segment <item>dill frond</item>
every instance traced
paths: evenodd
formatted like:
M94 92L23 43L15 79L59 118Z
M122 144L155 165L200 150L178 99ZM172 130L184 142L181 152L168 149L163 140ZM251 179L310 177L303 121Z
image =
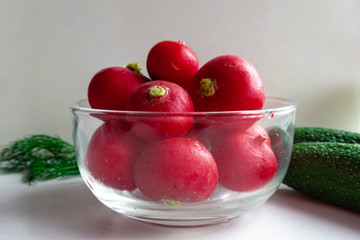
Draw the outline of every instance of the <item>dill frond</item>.
M46 135L33 135L13 142L3 149L0 153L0 171L4 173L23 173L23 182L30 184L33 184L42 181L79 176L79 172L76 160L76 156L74 146L64 141L58 137L54 137Z

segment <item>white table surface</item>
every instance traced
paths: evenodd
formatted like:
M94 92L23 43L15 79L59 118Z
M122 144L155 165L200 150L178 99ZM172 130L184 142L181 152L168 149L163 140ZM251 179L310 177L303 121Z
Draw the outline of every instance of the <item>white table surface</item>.
M285 239L289 240L296 239L306 240L313 239L319 240L324 239L329 240L336 239L347 240L360 239L360 214L355 213L332 206L307 198L288 188L283 186L262 206L234 220L222 224L198 227L166 227L139 222L122 216L101 204L87 188L80 178L57 181L43 182L31 187L21 182L21 176L16 174L0 175L0 240L55 239L143 239L204 239L208 240L217 239L223 240L228 239Z

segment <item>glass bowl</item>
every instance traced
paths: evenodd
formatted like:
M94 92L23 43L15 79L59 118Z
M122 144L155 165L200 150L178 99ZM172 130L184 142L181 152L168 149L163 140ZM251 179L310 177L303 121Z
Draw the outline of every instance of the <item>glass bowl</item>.
M73 125L73 136L79 169L83 180L95 196L104 204L115 211L128 217L146 222L164 225L181 226L189 226L204 225L224 222L237 217L263 204L278 188L286 174L290 160L293 142L296 104L293 100L273 97L266 97L265 107L261 110L247 111L201 112L183 113L120 111L91 109L87 100L81 100L71 106ZM193 143L214 160L217 176L208 177L206 165L202 166L203 162L201 154L191 157L194 165L189 165L187 159L194 149L193 145L186 147L167 143L176 140L182 141L185 137L192 144ZM257 137L249 131L255 127L265 129L265 133L256 132L268 147L257 148L246 143ZM153 146L168 141L160 151ZM262 162L274 156L270 167ZM271 149L272 153L262 156L264 148ZM232 139L247 140L241 143L235 144ZM170 167L165 164L169 162L180 164ZM161 163L152 165L152 162L167 161ZM235 138L228 137L236 135L241 137ZM228 159L219 159L226 155ZM186 180L180 178L185 175ZM164 194L163 198L158 194Z

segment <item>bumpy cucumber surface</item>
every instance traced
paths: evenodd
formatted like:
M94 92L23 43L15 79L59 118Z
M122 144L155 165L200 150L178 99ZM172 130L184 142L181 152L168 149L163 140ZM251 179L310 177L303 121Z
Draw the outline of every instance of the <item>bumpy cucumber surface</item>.
M337 143L325 142L327 143L317 142L302 143L294 144L289 168L283 183L296 190L304 194L317 199L328 202L347 209L360 212L360 144Z
M351 143L355 143L360 144L360 133L351 132L347 131L334 129L315 127L297 127L295 130L294 139L294 143L307 142L332 142Z

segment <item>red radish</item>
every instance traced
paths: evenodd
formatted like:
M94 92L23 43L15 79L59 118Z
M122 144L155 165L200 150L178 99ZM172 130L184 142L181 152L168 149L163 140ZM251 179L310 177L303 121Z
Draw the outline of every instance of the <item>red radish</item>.
M191 80L197 71L199 66L199 62L197 56L190 47L186 46L184 41L162 41L153 46L149 52L147 58L147 70L150 78L154 80L161 79L173 82L181 86L185 89L188 88Z
M262 80L253 65L252 65L246 60L234 55L222 55L211 60L201 67L193 78L189 88L189 92L194 104L195 111L225 111L248 110L255 110L260 109L263 107L265 100L265 92Z
M218 181L218 172L215 160L210 152L199 142L193 139L187 138L172 138L154 143L141 153L135 163L134 172L134 178L137 186L144 195L153 200L164 200L186 202L192 202L204 200L208 198L216 188Z
M271 149L271 140L269 135L266 129L259 124L260 123L256 123L246 130L245 134L247 134L251 136L256 138L256 137L260 136L266 145L267 144Z
M226 136L237 132L238 133L242 133L254 137L260 136L264 141L264 143L271 147L271 143L269 135L265 128L263 128L260 124L256 123L252 123L252 125L247 127L248 128L243 128L243 125L244 126L242 122L236 123L235 122L230 125L232 123L225 123L222 125L218 125L210 126L208 129L208 134L210 141L213 145ZM241 125L237 128L235 127L239 125Z
M155 81L151 81L141 85L135 90L128 101L127 110L133 111L162 112L161 114L135 114L135 113L127 118L132 130L139 136L145 140L150 141L154 141L171 137L179 137L185 135L191 128L194 120L192 115L185 115L188 113L193 111L193 105L190 97L186 91L181 87L174 83L166 81L157 80ZM171 112L177 114L167 114Z
M128 99L136 87L150 80L142 75L136 63L132 63L124 67L112 67L106 68L102 70L95 74L90 83L88 87L88 100L91 107L96 109L115 110L125 110Z
M260 119L265 115L261 113L247 114L249 113L243 114L238 112L230 113L231 112L225 113L219 113L213 114L208 114L202 117L196 117L196 124L201 125L205 129L209 139L212 144L214 143L226 135L233 134L231 133L245 131L250 128Z
M144 142L131 132L125 121L108 121L98 128L93 135L89 143L86 158L86 167L94 178L107 186L120 190L132 190L136 188L133 176L133 168L135 159L139 153L139 149L144 148Z
M193 126L184 137L191 138L196 140L203 144L208 150L211 150L211 142L209 137L208 128L202 126L195 123L194 122Z
M255 137L245 132L235 133L225 137L216 144L213 148L212 153L217 163L219 174L219 182L225 187L235 191L245 192L255 190L260 188L272 180L277 170L277 162L274 154L266 139L263 136L259 135Z

